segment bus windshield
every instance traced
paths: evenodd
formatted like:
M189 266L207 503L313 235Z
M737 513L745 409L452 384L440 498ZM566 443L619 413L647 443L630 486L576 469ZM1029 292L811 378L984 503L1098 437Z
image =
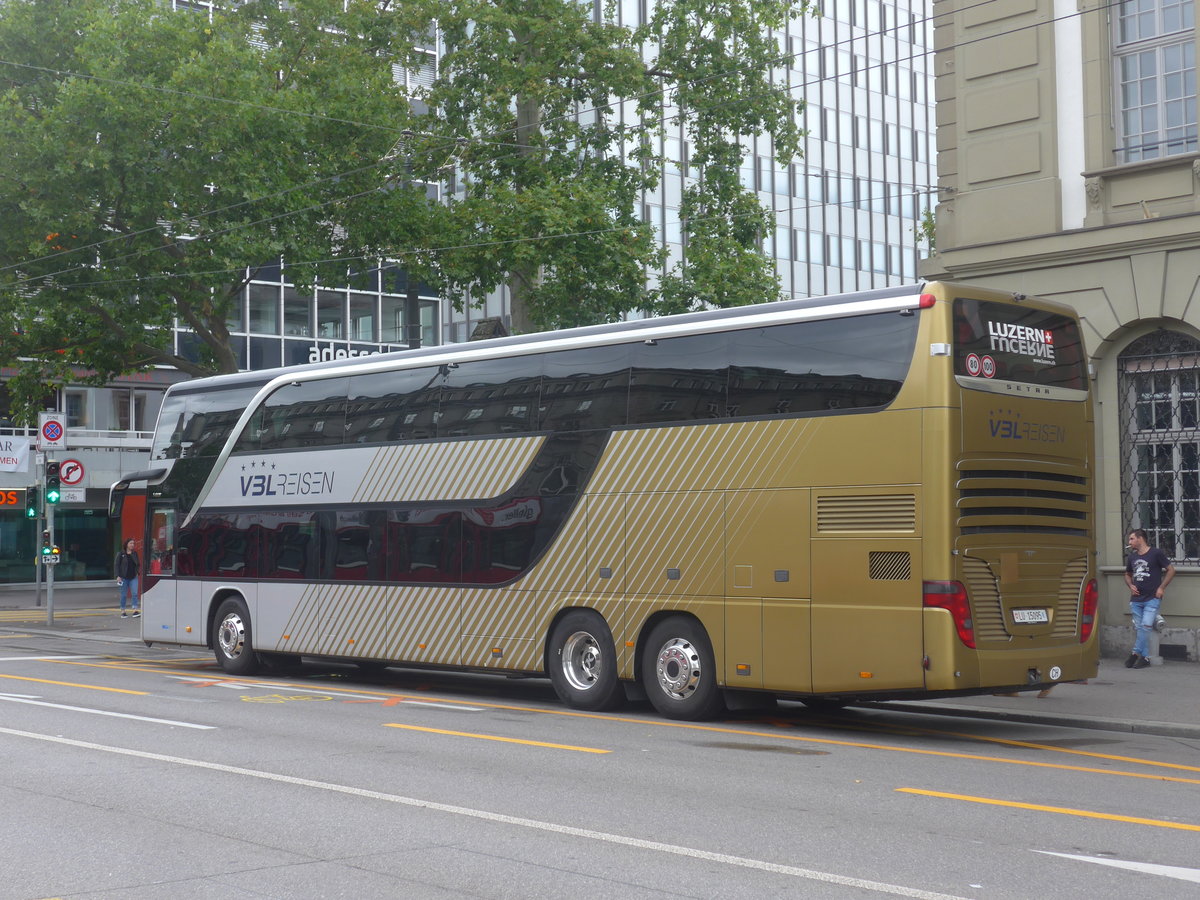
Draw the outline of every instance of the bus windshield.
M987 389L988 380L1019 382L1042 387L1087 390L1085 353L1077 323L1069 317L1034 307L963 298L954 300L955 373L966 386Z

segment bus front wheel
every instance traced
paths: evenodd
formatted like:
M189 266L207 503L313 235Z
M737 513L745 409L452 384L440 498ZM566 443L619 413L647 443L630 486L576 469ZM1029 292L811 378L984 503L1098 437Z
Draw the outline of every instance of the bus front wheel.
M586 610L574 610L563 616L552 630L549 645L549 675L556 693L562 701L573 708L596 711L612 709L624 699L617 677L617 660L611 631L600 614Z
M229 598L222 603L218 610L213 644L216 658L222 669L231 674L238 675L252 674L258 667L258 659L253 647L250 616L244 601L239 598Z
M724 709L724 701L715 679L715 660L710 641L703 627L692 618L673 617L657 624L650 633L643 648L641 675L644 688L651 703L660 714L668 718L694 721L712 718Z

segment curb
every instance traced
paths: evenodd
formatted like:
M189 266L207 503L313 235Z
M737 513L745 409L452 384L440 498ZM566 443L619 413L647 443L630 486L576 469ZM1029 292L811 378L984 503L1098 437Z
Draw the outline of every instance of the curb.
M113 643L145 643L141 637L129 637L116 634L88 633L77 631L62 631L50 629L43 627L25 628L19 623L0 623L0 632L17 632L31 635L93 641L103 641Z
M1117 732L1188 738L1200 738L1200 725L1142 720L1121 720L1101 717L1060 714L1051 715L1023 712L1014 712L977 707L955 706L937 706L891 701L849 704L856 707L962 718L976 718L1027 724L1038 724Z

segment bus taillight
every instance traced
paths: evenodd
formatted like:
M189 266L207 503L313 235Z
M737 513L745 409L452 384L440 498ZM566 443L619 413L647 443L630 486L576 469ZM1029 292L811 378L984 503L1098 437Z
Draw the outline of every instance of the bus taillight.
M928 309L933 307L936 302L936 296L932 294L924 293L920 295L919 302L919 309Z
M927 608L936 608L945 609L951 613L959 638L967 648L975 649L976 646L970 607L965 587L958 581L924 581L923 586L923 605Z
M1085 643L1091 635L1094 628L1098 604L1098 589L1096 580L1091 578L1085 586L1083 591L1081 616L1080 643Z

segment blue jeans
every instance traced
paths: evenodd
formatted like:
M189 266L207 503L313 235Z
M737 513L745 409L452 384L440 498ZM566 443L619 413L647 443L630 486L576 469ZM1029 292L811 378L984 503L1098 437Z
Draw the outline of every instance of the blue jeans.
M1133 653L1147 657L1149 637L1156 620L1161 602L1160 598L1152 597L1145 600L1133 599L1130 603L1130 610L1136 632L1136 638Z
M138 577L130 579L123 579L120 585L120 608L123 613L126 608L127 597L132 600L132 609L137 610L139 605L138 582ZM1150 623L1153 624L1153 616Z

